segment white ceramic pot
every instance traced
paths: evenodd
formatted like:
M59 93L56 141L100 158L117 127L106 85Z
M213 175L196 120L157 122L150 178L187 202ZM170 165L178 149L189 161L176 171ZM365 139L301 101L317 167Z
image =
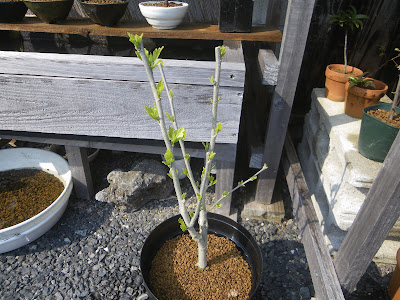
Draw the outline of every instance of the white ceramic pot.
M59 155L52 152L39 149L27 148L16 148L0 150L0 171L5 171L13 169L30 168L34 168L42 170L52 174L61 180L64 186L64 190L61 194L51 205L41 212L33 217L25 221L10 227L6 228L0 230L0 253L8 252L23 246L33 241L48 231L60 219L66 208L72 189L72 177L68 162Z
M159 29L173 29L181 23L185 16L187 12L189 6L186 2L173 1L169 1L172 3L183 4L180 6L166 7L156 6L142 5L145 3L150 3L161 2L162 0L158 1L148 1L139 3L139 8L142 14L146 19L149 24L154 28Z

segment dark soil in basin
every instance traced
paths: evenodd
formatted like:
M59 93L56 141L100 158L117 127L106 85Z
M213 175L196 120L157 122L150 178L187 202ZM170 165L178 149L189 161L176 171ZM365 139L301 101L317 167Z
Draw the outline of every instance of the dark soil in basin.
M393 120L391 120L389 119L390 113L390 111L382 110L383 109L380 109L376 110L370 110L366 113L388 124L392 126L399 127L400 127L400 114L399 114L395 112L394 111Z

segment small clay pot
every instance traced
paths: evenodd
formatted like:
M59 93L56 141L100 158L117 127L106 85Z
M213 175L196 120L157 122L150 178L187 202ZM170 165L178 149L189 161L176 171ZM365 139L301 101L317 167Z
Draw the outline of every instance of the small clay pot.
M0 2L0 22L4 23L17 22L21 22L24 17L28 9L22 0L20 1L14 1Z
M362 119L363 110L364 108L378 103L381 98L386 94L388 87L386 84L378 80L372 79L372 83L375 85L376 89L372 90L355 86L350 87L350 83L348 82L346 83L345 88L346 93L345 96L345 104L344 109L346 114L355 118Z
M345 100L345 85L347 82L347 78L351 76L358 76L364 73L359 69L351 66L347 66L346 72L350 71L351 73L346 74L337 72L334 70L339 70L344 71L344 65L340 64L332 64L327 66L325 73L326 77L325 86L325 97L333 101L342 102Z
M116 24L121 19L125 12L128 5L128 1L121 0L116 3L97 3L80 1L80 2L86 13L93 22L100 25L105 26L112 26Z
M65 20L68 16L73 4L73 0L24 0L24 2L29 9L41 20L46 23L55 23L59 21Z
M396 256L396 261L397 263L388 286L388 292L390 299L395 300L400 300L400 249L398 249Z

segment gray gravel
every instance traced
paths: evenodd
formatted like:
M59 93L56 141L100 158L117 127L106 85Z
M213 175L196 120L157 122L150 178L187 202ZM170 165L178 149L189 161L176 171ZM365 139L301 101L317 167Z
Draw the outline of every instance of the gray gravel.
M120 206L89 200L83 200L72 196L66 212L58 223L42 237L26 246L11 252L0 255L0 299L148 299L139 268L140 250L148 234L162 221L178 213L176 199L156 200L150 202L137 211L133 211L127 206ZM315 296L311 277L296 221L290 218L277 222L247 220L239 220L253 235L261 247L264 259L264 270L261 287L255 299L309 299ZM385 299L383 288L387 282L392 269L388 267L384 270L385 274L381 275L382 268L372 266L359 285L359 290L348 299L357 299L360 295L373 297L369 299ZM132 154L121 154L115 160L115 155L102 155L95 161L94 176L97 189L103 188L106 183L104 176L118 164L124 163L117 168L122 169L139 156Z

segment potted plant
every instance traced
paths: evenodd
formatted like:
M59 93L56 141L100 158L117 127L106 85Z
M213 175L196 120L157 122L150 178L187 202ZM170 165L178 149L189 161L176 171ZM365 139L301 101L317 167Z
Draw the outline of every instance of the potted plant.
M8 23L13 22L17 22L22 21L27 11L27 8L23 1L24 0L3 0L1 1L0 2L0 22Z
M337 14L330 17L329 22L331 24L339 25L341 27L345 29L344 40L344 64L331 64L327 66L325 73L326 77L325 88L325 97L331 100L341 102L345 100L345 85L347 81L347 77L361 75L363 72L359 69L348 65L347 54L348 30L358 29L362 30L363 26L363 20L369 18L365 15L361 14L357 14L356 8L354 6L350 5L348 9L339 11Z
M250 32L252 27L253 4L253 0L220 0L219 25L219 30L222 32Z
M112 26L116 24L122 17L125 12L128 5L129 0L81 0L80 2L85 11L85 12L94 23L104 26Z
M348 77L348 81L345 86L345 103L344 110L346 114L355 118L361 119L363 112L364 108L378 103L381 98L386 94L388 87L386 84L381 81L371 78L364 77L367 73L360 74L362 75Z
M159 58L162 48L155 49L152 54L143 48L142 36L129 34L130 40L135 46L137 55L144 65L152 91L155 103L153 107L146 106L147 113L160 127L167 150L164 155L163 163L169 167L169 175L173 180L179 207L180 215L166 221L158 226L148 237L142 250L141 261L141 268L145 284L151 297L161 296L171 299L182 299L182 290L189 293L202 294L206 298L222 297L227 298L246 299L255 291L260 280L262 265L262 260L260 250L253 238L242 226L226 217L210 213L215 208L220 207L220 201L235 190L256 179L258 174L266 169L266 165L252 177L245 181L240 182L231 192L224 192L221 198L207 206L205 194L208 187L215 184L216 180L210 173L215 155L214 149L217 136L222 129L222 124L217 122L219 83L220 78L221 60L226 50L224 47L217 47L215 52L216 56L216 68L215 75L209 78L213 86L211 135L209 143L205 143L205 162L200 183L195 180L189 162L190 155L186 153L184 141L186 134L185 128L179 128L174 110L173 93L168 87L162 66L162 62ZM179 144L186 167L183 171L189 180L197 199L195 211L189 212L185 203L186 194L182 193L173 150L174 144ZM164 89L168 98L170 113L165 113L161 101L161 96ZM153 75L153 70L158 65L162 79L156 84ZM247 255L248 267L237 249L237 245ZM239 275L238 279L231 284L227 279ZM218 235L223 235L222 240L215 241ZM193 246L190 241L194 242L196 250L192 254ZM171 125L167 129L165 121L169 121ZM229 239L237 244L233 247ZM222 272L217 275L215 269ZM188 254L192 259L185 259ZM182 235L182 231L190 233ZM235 263L229 259L234 257ZM151 270L156 267L156 271Z
M59 21L65 20L68 16L71 9L73 5L74 0L24 0L24 2L29 9L41 20L46 23L55 23Z
M358 146L359 152L369 159L381 162L384 161L389 150L400 129L400 110L397 106L399 102L400 90L400 74L399 77L392 104L385 103L381 103L364 108L363 111ZM400 57L400 53L391 59L400 72L400 65L394 60ZM400 52L400 48L396 48L395 51Z
M173 29L177 27L183 20L187 12L189 6L186 2L162 0L164 1L148 1L139 3L139 8L142 14L146 19L149 24L154 28L159 29Z

